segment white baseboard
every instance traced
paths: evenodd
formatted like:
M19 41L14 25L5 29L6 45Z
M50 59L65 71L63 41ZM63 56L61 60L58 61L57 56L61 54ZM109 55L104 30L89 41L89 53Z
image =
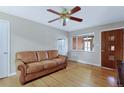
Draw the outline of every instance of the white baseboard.
M102 65L96 64L92 64L82 60L70 59L69 60L75 61L81 63L92 65L101 67L100 66Z
M112 70L116 70L115 69L104 67L101 68Z
M8 76L8 77L16 75L16 72L12 73L11 72Z

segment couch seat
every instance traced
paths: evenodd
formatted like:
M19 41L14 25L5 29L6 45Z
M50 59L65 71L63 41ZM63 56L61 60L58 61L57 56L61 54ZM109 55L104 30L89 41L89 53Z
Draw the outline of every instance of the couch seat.
M30 63L26 65L27 67L27 72L28 74L33 73L40 71L42 71L44 68L44 66L42 62L32 62L34 63Z
M45 69L49 69L57 66L57 62L53 60L45 60L43 61L39 61L43 64L44 68Z
M65 59L63 58L54 58L56 59L52 59L57 62L57 65L61 65L61 64L65 63Z

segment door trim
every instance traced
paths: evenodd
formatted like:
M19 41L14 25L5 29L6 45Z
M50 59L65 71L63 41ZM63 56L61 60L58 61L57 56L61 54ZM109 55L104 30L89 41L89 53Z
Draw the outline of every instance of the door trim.
M7 69L7 77L9 77L11 73L10 72L10 62L11 64L10 53L11 46L10 43L11 45L10 40L11 42L10 33L10 22L6 20L0 19L0 22L4 22L8 24L7 25L8 29L7 27L8 33L8 59L7 66L8 64Z

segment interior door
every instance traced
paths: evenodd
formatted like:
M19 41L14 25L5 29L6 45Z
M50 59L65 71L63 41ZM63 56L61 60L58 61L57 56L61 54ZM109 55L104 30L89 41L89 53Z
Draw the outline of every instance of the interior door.
M7 33L9 33L8 26L9 28L9 23L8 22L0 21L0 78L3 78L8 76L8 68L9 70L8 66L9 54L8 56L9 49L8 45L9 46L8 42L9 38L9 34Z

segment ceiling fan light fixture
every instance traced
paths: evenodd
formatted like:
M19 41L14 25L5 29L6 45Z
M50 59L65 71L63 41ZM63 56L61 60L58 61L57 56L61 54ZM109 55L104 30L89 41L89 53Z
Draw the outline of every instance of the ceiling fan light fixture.
M70 19L68 18L62 18L60 21L62 24L64 20L67 22L69 22Z
M69 20L69 18L65 18L66 22L70 21Z
M62 11L62 14L67 14L68 13L68 9L64 8Z

